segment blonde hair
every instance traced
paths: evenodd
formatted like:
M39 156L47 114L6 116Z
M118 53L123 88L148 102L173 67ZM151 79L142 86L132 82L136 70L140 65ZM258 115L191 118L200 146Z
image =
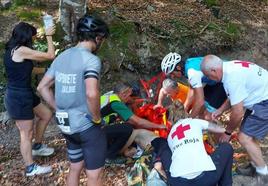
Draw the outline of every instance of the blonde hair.
M184 110L184 106L183 105L180 101L176 100L174 101L173 101L171 105L168 108L169 113L168 120L173 124L175 124L178 120L182 119L189 118L189 114Z
M178 86L177 82L171 79L168 78L164 80L162 84L162 86L164 89L173 88L171 89L176 89Z

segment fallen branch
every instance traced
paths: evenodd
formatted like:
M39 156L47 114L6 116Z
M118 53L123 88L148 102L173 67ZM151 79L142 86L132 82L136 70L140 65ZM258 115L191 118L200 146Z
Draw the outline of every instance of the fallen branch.
M207 28L211 23L212 22L208 22L201 30L198 34L201 35Z

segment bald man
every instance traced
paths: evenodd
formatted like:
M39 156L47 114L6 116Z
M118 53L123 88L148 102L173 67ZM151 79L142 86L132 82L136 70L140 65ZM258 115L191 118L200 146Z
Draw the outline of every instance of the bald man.
M263 139L268 134L268 71L251 62L238 60L229 61L223 63L222 59L214 55L206 55L201 64L201 69L204 74L211 79L223 83L224 88L229 99L229 101L222 105L214 114L215 117L221 115L223 111L231 108L231 113L230 120L227 125L225 133L220 137L220 141L229 141L231 134L238 126L243 118L240 128L240 131L238 137L240 143L247 151L251 160L251 169L256 171L259 176L264 180L266 185L268 182L268 171L267 166L263 159L261 150L257 140ZM244 107L246 111L244 114Z

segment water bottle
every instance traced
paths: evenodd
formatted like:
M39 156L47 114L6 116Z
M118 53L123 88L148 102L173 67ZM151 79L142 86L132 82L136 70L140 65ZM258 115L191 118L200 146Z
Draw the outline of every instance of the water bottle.
M43 16L43 20L45 28L46 29L53 26L54 25L53 21L53 17L50 15L47 14Z

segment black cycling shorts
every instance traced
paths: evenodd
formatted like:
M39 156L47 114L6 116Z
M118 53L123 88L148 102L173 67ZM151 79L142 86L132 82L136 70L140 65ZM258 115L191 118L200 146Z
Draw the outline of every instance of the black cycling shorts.
M63 134L66 139L67 145L68 159L69 157L70 162L75 163L79 162L83 160L84 160L86 169L89 170L94 170L103 167L105 163L107 145L106 136L104 131L100 126L94 125L93 126L89 128L82 132L72 134L72 135Z
M205 101L209 103L209 105L217 109L222 105L227 98L227 96L222 83L218 83L214 85L206 85L204 88L204 93Z
M5 106L11 118L15 120L30 120L34 119L34 115L33 108L40 104L40 99L34 92L31 88L20 88L8 87L5 94L4 101Z

